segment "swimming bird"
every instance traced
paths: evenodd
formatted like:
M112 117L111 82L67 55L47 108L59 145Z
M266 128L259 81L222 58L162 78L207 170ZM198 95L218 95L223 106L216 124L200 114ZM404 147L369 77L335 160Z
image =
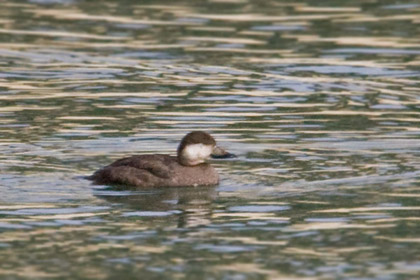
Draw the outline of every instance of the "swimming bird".
M219 181L219 177L217 172L210 164L206 162L210 157L217 158L230 158L236 156L217 146L214 138L208 133L201 131L193 131L183 137L177 149L177 156L173 156L160 154L142 155L136 155L129 157L120 159L97 171L89 178L96 184L115 185L140 188L165 187L195 186L206 185L216 185Z

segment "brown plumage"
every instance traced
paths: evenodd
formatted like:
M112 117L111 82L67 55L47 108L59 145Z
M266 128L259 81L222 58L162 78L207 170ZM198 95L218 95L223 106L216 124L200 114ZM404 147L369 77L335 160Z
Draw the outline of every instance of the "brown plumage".
M139 188L162 187L176 187L187 186L210 185L218 184L219 178L217 171L208 163L202 163L195 165L189 165L189 161L183 152L189 145L201 144L205 147L210 147L218 152L217 158L221 158L220 154L220 150L216 145L216 140L206 132L196 131L188 134L182 139L177 151L177 156L161 155L138 155L125 158L118 160L107 166L97 171L89 178L96 184L118 185L135 187ZM232 157L233 155L226 152L222 157Z

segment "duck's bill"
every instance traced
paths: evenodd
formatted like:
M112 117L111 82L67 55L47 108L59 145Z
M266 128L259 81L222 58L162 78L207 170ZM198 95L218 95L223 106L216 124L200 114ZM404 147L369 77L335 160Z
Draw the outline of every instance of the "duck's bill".
M224 149L217 146L213 149L213 151L211 155L212 158L217 159L234 158L237 156L235 155L224 150Z

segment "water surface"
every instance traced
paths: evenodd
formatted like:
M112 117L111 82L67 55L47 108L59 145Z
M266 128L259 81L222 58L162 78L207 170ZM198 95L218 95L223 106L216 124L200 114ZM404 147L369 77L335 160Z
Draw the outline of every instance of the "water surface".
M420 31L420 5L415 1L330 1L319 3L312 1L263 1L241 0L177 1L96 1L54 0L6 1L1 2L0 17L0 279L131 279L140 276L147 279L417 279L420 275L420 156ZM106 186L91 186L84 176L120 157L141 153L173 153L182 135L193 130L210 131L223 147L240 156L236 159L214 162L222 179L220 185L211 187L143 190L113 190Z

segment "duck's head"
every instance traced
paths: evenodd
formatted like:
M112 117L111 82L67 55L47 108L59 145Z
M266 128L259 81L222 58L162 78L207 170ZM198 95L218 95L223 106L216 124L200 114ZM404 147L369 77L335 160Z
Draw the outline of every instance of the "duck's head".
M205 132L201 131L195 131L189 133L183 137L177 150L177 155L179 163L186 166L192 166L200 164L206 161L209 157L218 158L230 158L236 156L227 152L223 149L217 146L214 138L209 134Z

